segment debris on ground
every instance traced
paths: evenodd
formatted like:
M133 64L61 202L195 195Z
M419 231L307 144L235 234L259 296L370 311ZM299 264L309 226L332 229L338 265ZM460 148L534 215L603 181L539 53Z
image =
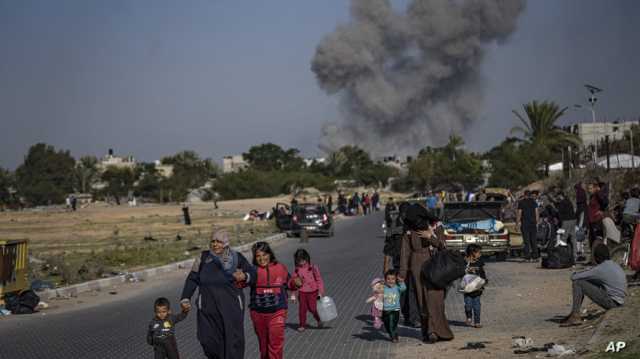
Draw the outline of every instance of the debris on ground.
M109 291L109 294L112 295L116 295L119 293L116 291Z
M49 308L49 304L43 301L40 301L37 306L38 311L39 310L41 309L45 309Z
M467 342L465 346L465 347L459 349L462 350L475 350L487 348L485 344L489 344L491 342Z
M552 347L547 350L547 352L546 356L558 356L571 355L577 353L574 349L566 347L562 345L553 345Z
M7 316L12 314L11 311L10 311L6 309L2 308L1 310L0 308L0 316Z
M535 347L533 346L533 342L530 338L526 338L528 339L530 340L531 345L523 347L518 347L514 350L514 354L526 354L538 352L547 352L556 345L554 344L556 343L548 343L541 347Z
M526 338L523 336L512 337L513 341L512 348L528 348L533 346L533 340L530 338Z

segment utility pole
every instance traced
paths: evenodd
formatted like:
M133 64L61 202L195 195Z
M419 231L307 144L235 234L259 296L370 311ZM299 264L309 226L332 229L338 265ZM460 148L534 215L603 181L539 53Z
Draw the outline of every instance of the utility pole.
M635 169L634 147L633 136L633 123L632 126L630 128L630 145L631 159L632 169ZM625 123L626 125L626 120Z

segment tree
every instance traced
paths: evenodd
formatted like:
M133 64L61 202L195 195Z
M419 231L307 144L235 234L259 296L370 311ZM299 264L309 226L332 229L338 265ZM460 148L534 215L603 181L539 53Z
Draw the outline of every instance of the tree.
M427 187L434 189L444 189L451 190L455 187L461 186L471 191L483 183L483 175L482 160L477 156L462 149L464 142L459 136L452 135L445 146L438 148L427 148L421 151L417 159L410 164L409 169L409 173L418 189L423 189Z
M153 199L162 200L161 196L163 183L162 177L156 168L154 163L142 163L137 165L135 170L137 179L139 179L135 187L135 195L140 197Z
M577 146L581 144L580 138L559 128L557 124L558 119L563 116L567 108L560 109L558 105L553 102L544 101L543 102L534 101L523 105L525 116L513 109L513 112L523 125L514 127L510 130L512 134L520 134L532 145L530 149L535 152L537 156L545 168L545 176L549 175L549 166L554 155L554 151L559 151L563 148L569 145L573 145Z
M491 167L491 174L489 180L489 185L493 187L500 187L513 189L525 186L539 179L536 162L534 155L530 150L531 144L522 142L514 138L507 138L500 144L489 151L485 156L489 162Z
M299 155L299 150L292 148L285 150L281 147L272 143L267 143L255 146L252 146L247 153L243 153L243 157L249 164L252 169L263 171L276 171L280 170L293 171L301 170L305 166L304 161Z
M98 159L94 156L84 156L76 163L74 172L76 179L78 185L82 193L88 193L90 190L92 185L98 178L99 171L97 167Z
M14 178L12 173L0 167L0 205L9 205L12 201L11 189L15 186Z
M329 161L328 166L331 172L331 174L337 177L344 178L354 177L358 171L364 170L373 165L373 162L367 152L356 146L344 146L337 151L332 153L329 157Z
M19 193L29 203L35 205L43 205L51 203L63 203L68 193L73 191L75 161L68 151L56 151L54 147L43 143L39 143L32 146L25 158L24 163L17 168L16 173L16 180Z
M163 158L161 163L173 165L173 175L169 178L165 180L163 186L168 192L170 201L175 200L183 200L191 190L199 188L203 186L210 180L217 177L220 172L218 166L213 163L211 159L201 159L198 154L193 151L182 151L173 156Z
M132 190L137 179L135 171L129 168L122 168L113 166L109 166L102 175L102 179L107 185L104 190L106 194L114 197L117 204L120 204L120 198L128 196L130 190Z

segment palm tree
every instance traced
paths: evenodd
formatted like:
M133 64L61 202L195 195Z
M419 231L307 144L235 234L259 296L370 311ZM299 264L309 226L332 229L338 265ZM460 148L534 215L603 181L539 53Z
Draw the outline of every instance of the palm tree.
M557 120L565 114L567 107L560 109L556 103L548 101L539 102L535 101L523 105L525 117L515 110L512 111L524 126L516 126L511 129L512 134L521 134L527 142L529 142L539 155L545 167L545 176L548 176L550 163L554 150L559 150L568 145L573 145L577 146L581 144L580 138L574 134L565 131L559 128L556 124Z

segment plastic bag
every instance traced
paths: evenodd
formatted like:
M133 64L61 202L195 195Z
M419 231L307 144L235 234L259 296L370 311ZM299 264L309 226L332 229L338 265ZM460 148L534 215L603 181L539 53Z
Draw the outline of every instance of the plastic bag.
M324 297L319 298L317 302L317 307L318 313L320 320L324 323L328 322L338 317L337 309L335 303L331 297L327 296L322 296Z
M462 279L460 284L460 290L465 293L470 293L475 292L482 289L486 283L484 279L477 275L473 274L466 274Z

